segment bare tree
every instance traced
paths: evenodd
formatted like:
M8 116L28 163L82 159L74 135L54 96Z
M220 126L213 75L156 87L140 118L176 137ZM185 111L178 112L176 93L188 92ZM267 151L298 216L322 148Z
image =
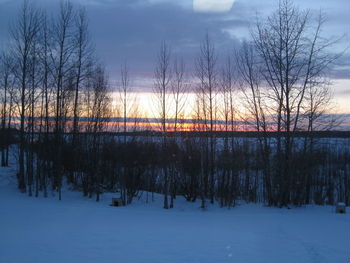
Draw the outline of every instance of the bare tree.
M6 131L7 125L7 120L9 120L11 115L12 107L11 96L12 96L11 92L13 87L13 60L9 54L2 52L0 55L0 98L2 98L1 124L2 137L1 140L2 149L1 158L1 166L8 166L8 160L7 156L8 152L8 145L7 141L9 138L9 130Z
M154 84L154 91L158 101L159 107L159 114L161 121L161 130L164 134L167 130L168 106L168 100L170 92L171 76L172 75L171 71L170 58L171 52L170 48L166 42L162 42L157 58L157 63L156 68L154 74L155 83Z
M174 104L174 119L173 126L170 130L174 132L173 142L172 140L173 151L177 144L176 140L178 135L177 134L179 123L179 119L183 118L184 114L183 113L186 101L187 93L190 87L186 75L186 71L185 64L182 58L181 59L175 58L173 68L173 75L171 83L171 89L172 101ZM174 208L174 200L176 197L176 191L178 182L177 177L178 179L180 171L175 164L180 156L176 156L176 153L173 153L170 169L170 189L171 195L170 204L170 208ZM176 152L179 153L179 151Z
M78 132L78 125L80 109L79 108L79 94L81 87L90 71L90 66L92 62L92 44L91 46L88 30L88 24L85 9L81 8L75 18L75 31L73 40L74 48L74 54L73 52L75 62L74 65L75 76L74 87L75 85L74 94L73 117L73 134L72 143L73 149L75 146L76 136Z
M235 141L232 133L236 130L236 108L235 101L238 96L237 95L236 75L235 67L232 55L228 55L222 70L220 95L222 98L222 102L221 109L223 114L225 135L224 142L224 147L221 154L219 163L222 173L218 180L220 188L218 192L220 195L221 206L230 206L234 205L237 190L236 187L237 182L236 169L237 164L236 161L237 157L234 156L235 148Z
M130 83L129 69L126 62L121 65L120 72L120 83L118 89L120 97L121 109L121 113L123 120L123 131L124 135L123 136L124 150L126 150L127 145L128 117L129 119L132 112L133 104L132 98L130 93L132 90ZM122 200L124 204L129 204L134 196L135 192L134 191L134 184L130 187L129 181L134 181L129 177L133 177L134 173L132 168L125 165L121 168L120 185L120 191ZM138 120L135 118L135 122ZM136 128L136 122L135 125Z
M55 139L57 154L54 163L55 176L54 187L58 189L59 197L61 201L61 186L62 170L60 165L62 152L61 149L65 122L64 120L65 112L65 99L67 94L65 88L65 83L68 79L68 75L72 72L72 67L71 58L74 52L73 31L73 24L74 18L73 7L70 2L60 2L60 9L58 17L53 26L53 46L51 50L51 58L52 58L54 67L55 91L56 100L55 107Z
M222 70L222 75L221 86L222 88L221 93L223 97L223 112L226 128L226 132L231 131L231 132L235 130L235 117L236 113L235 96L237 96L237 88L236 71L233 58L230 54L226 60L226 62Z
M278 136L277 149L277 155L279 159L276 173L281 175L279 179L280 190L279 205L286 205L291 201L290 189L293 180L291 172L292 170L292 160L291 156L293 149L293 140L291 133L300 129L302 122L299 120L305 107L307 91L324 85L324 80L322 77L326 70L336 57L327 52L328 48L335 42L327 40L320 35L324 20L321 15L315 28L311 26L312 18L309 11L301 11L293 5L292 0L280 0L278 10L262 22L258 20L256 30L253 34L253 39L254 45L260 57L264 70L261 71L265 85L269 88L267 96L270 98L270 105L277 127ZM281 139L281 131L285 136ZM314 91L313 94L322 94Z
M39 38L40 28L38 33L34 39L32 47L30 54L30 62L29 81L30 89L28 95L28 110L27 133L27 139L28 149L26 159L27 167L26 171L28 180L28 192L29 196L32 196L34 177L35 164L34 159L35 159L33 147L35 142L35 138L37 109L38 90L37 88L40 83L40 74L39 53L40 45ZM35 179L36 183L36 196L38 196L39 180L38 176L38 172Z
M166 149L167 139L167 127L168 109L169 105L168 99L170 91L171 77L170 54L171 54L170 47L164 42L162 42L158 55L156 68L154 74L155 83L154 84L154 91L159 103L159 110L161 122L161 130L163 133L163 149ZM168 202L169 182L169 174L167 165L165 160L163 160L163 166L164 190L164 208L167 209L169 208Z
M46 13L43 13L42 18L42 22L41 29L39 35L39 42L40 50L38 50L38 59L41 65L40 66L40 84L37 85L40 86L41 101L40 99L40 111L39 136L38 141L44 145L46 145L40 149L40 154L46 156L45 160L38 159L38 166L41 166L37 170L37 179L40 173L40 189L42 189L44 193L44 197L48 197L47 186L49 182L48 177L49 171L51 167L48 156L50 156L51 152L49 147L50 143L50 133L51 129L50 116L52 116L53 112L50 106L52 97L53 89L53 85L54 81L52 77L53 69L52 62L50 58L50 54L52 46L52 41L50 29L51 24L48 21Z
M243 106L248 112L249 118L254 118L249 122L252 122L255 129L258 133L258 149L264 178L265 199L269 205L275 205L275 197L273 194L273 189L270 162L271 145L270 138L267 133L272 127L269 126L268 116L270 116L270 111L268 98L266 89L263 85L262 68L258 55L251 43L243 42L241 49L235 54L237 68L240 78L240 86L243 96Z
M20 136L19 159L18 186L21 191L26 191L24 158L25 144L25 120L26 112L27 94L29 86L28 82L30 67L30 58L34 42L39 31L40 19L39 13L27 0L24 1L19 14L17 22L11 27L11 35L14 43L12 51L12 54L17 65L15 73L20 89L19 111L20 119Z
M201 95L202 105L202 112L205 122L208 120L209 122L209 126L207 129L210 135L209 142L209 148L207 152L209 157L208 160L209 170L209 174L205 180L207 185L209 185L209 195L212 204L214 201L215 167L214 168L215 156L215 144L214 132L216 128L216 117L217 113L216 96L218 92L218 82L217 61L217 57L214 46L210 38L208 32L200 47L200 53L196 61L196 76L199 81L198 90L197 94Z
M89 122L88 126L88 130L92 136L89 146L88 152L89 162L89 168L87 171L87 180L89 196L91 197L93 193L96 193L96 201L100 200L102 177L102 158L101 160L102 133L109 118L109 112L110 102L108 80L104 68L99 65L94 70L92 80L91 90L89 90L89 96L88 101L89 113L88 118Z
M175 59L174 61L173 72L173 76L171 86L171 92L173 96L174 106L174 132L176 133L178 128L179 118L183 115L183 111L185 106L186 100L186 94L189 90L189 84L186 78L186 67L184 62L183 59Z
M131 96L132 88L130 84L130 75L128 66L126 62L121 66L120 73L120 83L119 88L120 102L122 106L123 127L124 137L124 143L126 143L127 124L128 118L132 112L132 109L134 105L134 98Z
M74 17L74 24L72 20L72 35L71 39L72 43L72 52L71 56L72 64L72 74L71 78L72 94L70 95L73 100L72 113L73 120L71 133L72 133L71 143L72 151L72 166L73 170L77 170L81 169L80 160L78 157L79 146L78 148L79 134L79 121L82 113L81 100L83 89L89 74L91 74L93 48L89 36L88 27L88 23L85 9L82 6L77 12L77 13ZM76 177L75 172L70 172L70 181L75 181Z

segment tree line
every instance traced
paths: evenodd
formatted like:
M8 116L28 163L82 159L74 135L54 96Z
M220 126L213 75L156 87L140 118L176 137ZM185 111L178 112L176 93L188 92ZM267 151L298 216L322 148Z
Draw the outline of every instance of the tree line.
M156 137L133 133L128 124L133 117L137 128L138 103L133 95L128 64L122 62L118 87L113 89L102 63L96 58L85 9L74 6L68 1L60 1L60 9L54 17L49 19L46 12L35 7L28 1L24 1L10 30L10 41L0 58L1 136L1 165L7 167L10 143L16 142L18 146L18 188L30 196L48 195L48 191L57 191L58 199L62 199L62 188L66 183L99 201L104 191L117 191L125 204L129 204L140 192L164 194L164 208L172 208L177 196L182 195L189 201L201 200L201 207L205 208L208 202L230 207L241 199L251 202L263 202L273 206L301 205L310 203L331 204L337 201L350 202L348 173L349 153L346 139L327 140L313 136L315 131L330 130L339 122L328 113L332 106L331 85L327 74L339 55L330 51L336 42L321 35L325 20L323 13L315 18L309 11L301 10L289 0L281 0L276 10L268 17L258 19L251 33L251 37L220 60L215 45L208 32L200 45L194 65L194 74L190 75L184 59L173 54L170 44L163 41L156 57L153 91L159 125ZM193 106L191 130L206 136L190 136L182 131L188 92L195 94L195 102ZM256 133L255 138L238 138L233 134L240 129L238 121L248 123ZM123 120L117 123L110 121L116 115ZM224 132L222 137L217 136L219 131Z

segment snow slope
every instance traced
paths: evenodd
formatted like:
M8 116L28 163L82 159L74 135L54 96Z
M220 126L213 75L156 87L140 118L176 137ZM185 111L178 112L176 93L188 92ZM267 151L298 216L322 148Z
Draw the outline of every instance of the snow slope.
M108 206L111 195L103 195L101 203L97 203L93 200L81 197L81 193L64 190L61 202L52 193L48 199L29 197L17 191L15 180L15 166L8 168L0 168L0 263L21 262L32 263L42 263L57 262L61 263L118 262L142 262L163 263L198 262L202 263L233 262L260 262L279 263L330 262L345 263L350 262L350 213L343 215L334 214L332 207L317 207L313 206L288 210L284 209L262 207L261 205L242 205L229 210L211 207L205 212L198 209L199 204L188 204L181 198L177 198L174 210L162 210L161 197L157 196L155 202L146 204L144 200L145 195L131 206L119 208Z

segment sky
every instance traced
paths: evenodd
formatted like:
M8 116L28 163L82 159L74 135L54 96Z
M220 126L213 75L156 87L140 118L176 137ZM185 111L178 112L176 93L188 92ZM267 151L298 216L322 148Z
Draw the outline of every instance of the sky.
M173 55L185 58L188 71L193 71L194 60L199 50L199 46L207 31L215 43L218 55L221 59L244 39L249 39L249 31L258 17L263 17L271 13L278 6L278 0L70 0L77 5L84 5L88 13L91 37L95 45L98 56L106 66L112 83L117 82L120 65L126 61L130 69L133 85L137 90L146 91L151 91L153 83L152 79L157 52L162 41L167 41L171 46ZM312 14L318 14L320 10L326 13L327 21L323 32L326 37L335 39L341 37L335 48L337 52L345 50L344 54L337 62L336 68L331 73L335 98L339 113L350 113L350 49L346 49L350 46L350 0L294 0L295 4L302 9L310 9ZM8 26L13 20L22 0L0 0L0 48L5 45L8 38ZM54 13L58 6L58 0L32 0L36 5Z

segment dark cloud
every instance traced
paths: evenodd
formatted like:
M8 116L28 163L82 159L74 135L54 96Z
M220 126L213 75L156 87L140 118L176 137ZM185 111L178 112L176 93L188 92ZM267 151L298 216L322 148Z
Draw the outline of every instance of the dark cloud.
M136 4L118 5L109 8L108 10L102 7L95 7L93 11L89 10L90 17L91 21L97 21L91 24L91 29L97 46L102 57L106 59L108 64L112 64L116 61L121 61L128 59L136 71L152 71L154 58L161 42L165 40L171 45L174 53L181 54L190 62L198 51L199 44L207 31L218 46L218 50L228 48L238 41L222 29L229 27L240 27L248 25L246 21L239 19L235 19L223 20L221 16L212 14L212 15L197 14L189 10L174 4L169 4L161 3L145 6L142 8L134 7L140 2L135 0Z
M240 39L247 36L249 23L254 22L254 16L268 14L277 4L278 0L236 0L231 12L225 13L202 14L193 12L192 7L192 0L72 0L73 3L86 6L90 22L91 35L99 56L106 65L111 77L114 78L120 64L126 60L129 62L130 70L140 78L152 75L157 51L161 42L165 39L172 47L173 53L183 56L187 61L191 70L199 45L207 31L215 43L219 53L223 54L234 47ZM295 3L303 8L311 8L315 13L322 9L327 12L329 19L325 31L329 36L346 34L341 45L343 48L347 40L350 44L348 33L348 16L350 5L349 0L295 0ZM22 0L0 0L0 46L8 39L7 28L9 20L13 19ZM56 11L58 6L58 0L32 0L37 6L41 7L51 13ZM333 74L337 77L344 77L348 68L343 67Z
M347 48L344 52L344 54L341 54L339 58L335 61L331 71L330 74L331 74L331 78L336 79L350 79L350 55L347 51Z

